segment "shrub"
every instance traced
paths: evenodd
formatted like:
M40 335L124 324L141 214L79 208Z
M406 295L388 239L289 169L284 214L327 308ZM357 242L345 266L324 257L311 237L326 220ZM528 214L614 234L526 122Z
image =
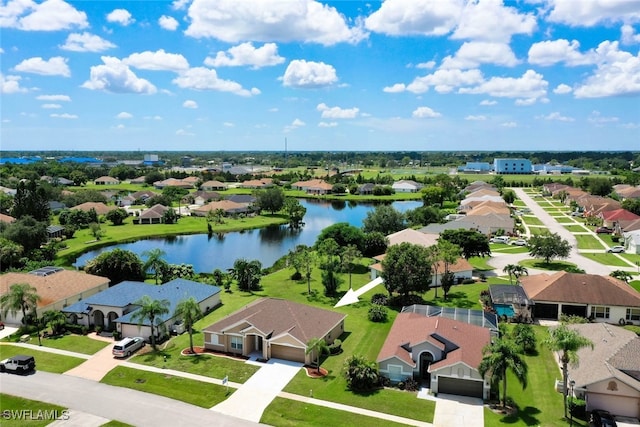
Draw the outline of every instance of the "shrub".
M420 384L414 379L410 377L406 379L404 383L405 389L405 390L410 391L418 391L420 387Z
M369 308L368 314L369 321L383 323L387 321L388 315L387 311L385 307L380 305L374 305Z
M302 274L298 271L295 272L290 276L291 280L298 281L302 279Z
M381 305L386 306L388 303L388 295L387 295L383 293L375 293L371 298L371 303L377 305Z
M85 325L71 324L67 323L65 326L65 329L70 332L76 334L81 335L85 335L88 333L88 329Z
M366 359L360 355L352 355L345 360L343 367L343 375L346 379L348 388L354 391L366 391L371 390L377 387L379 383L379 377L377 364Z
M341 349L342 342L340 339L336 339L332 344L328 346L329 348L330 354L333 355L340 354L342 351L342 347Z
M467 278L462 281L462 284L471 284L475 283L475 280L472 278Z
M425 302L420 295L398 295L391 298L388 305L395 307L402 307L417 304L425 304Z

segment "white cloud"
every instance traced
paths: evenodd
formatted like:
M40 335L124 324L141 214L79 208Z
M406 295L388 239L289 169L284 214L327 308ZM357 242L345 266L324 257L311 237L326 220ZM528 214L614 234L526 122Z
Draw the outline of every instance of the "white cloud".
M401 0L387 0L381 3L380 8L365 19L365 27L371 31L395 36L408 35L440 36L450 33L457 25L463 6L463 0L413 0L409 1Z
M535 118L551 121L571 122L575 121L575 119L571 117L565 116L558 112L553 112L545 116L539 116Z
M576 66L593 64L595 61L594 51L590 51L584 54L579 52L580 43L576 40L569 41L565 39L560 39L535 43L530 47L528 54L528 62L535 65L548 66L558 63L564 63L569 66Z
M332 85L338 81L335 68L323 62L317 62L301 60L292 60L289 64L282 78L284 86L299 88L318 88Z
M502 97L528 99L538 99L542 98L546 95L548 83L541 74L539 74L532 70L527 70L520 78L502 77L493 77L474 87L459 88L459 93L470 94L487 94L494 97Z
M476 68L482 64L491 64L511 67L517 65L519 62L508 44L504 43L480 42L465 42L456 53L454 56L447 56L442 62L440 68L446 68L467 69Z
M239 83L229 80L220 79L217 75L216 70L210 69L203 67L195 67L180 73L180 75L171 82L182 88L186 88L200 90L211 90L223 92L229 92L240 96L249 97L260 93L259 89L253 88L250 90L243 88Z
M179 24L179 22L174 18L170 16L164 15L158 19L158 24L159 24L161 28L166 29L164 30L174 31L178 28Z
M287 133L301 127L306 126L306 123L301 120L297 118L293 120L293 122L289 125L285 126L284 131L286 133Z
M640 19L640 10L637 1L631 0L547 0L551 10L548 19L553 22L558 22L567 24L571 26L579 26L590 27L599 23L616 22L632 22Z
M634 56L632 53L618 50L618 42L612 42L606 41L601 43L595 51L598 58L598 65L596 70L581 84L574 89L574 96L577 98L594 98L623 95L635 95L640 94L640 52Z
M492 106L497 104L497 101L493 100L484 100L479 103L479 104L483 106Z
M133 118L133 115L127 112L121 112L115 116L117 117L115 118L120 119L129 119Z
M56 101L60 102L61 101L70 102L71 98L67 95L40 95L36 97L37 100L46 101Z
M412 116L412 117L417 118L437 118L442 116L442 114L428 107L418 107L417 109L413 111Z
M176 131L176 135L181 136L195 136L195 134L194 133L184 129L179 129Z
M107 15L107 21L110 22L119 24L123 26L127 26L135 22L135 19L133 19L131 13L125 9L115 9Z
M86 32L81 33L73 33L68 35L64 45L59 47L64 50L79 52L101 52L118 46L96 35Z
M614 116L610 117L602 116L602 114L598 111L593 110L588 119L588 121L598 126L601 126L608 123L615 123L619 121L619 118Z
M198 105L196 101L191 100L187 100L181 105L185 108L192 109L197 109L198 107Z
M397 93L404 92L406 89L406 85L401 83L396 83L396 84L386 87L383 88L383 91L387 93Z
M417 65L415 67L419 69L432 69L435 67L436 63L435 61L427 61L427 62L415 64Z
M27 89L20 86L20 82L21 78L20 76L10 75L5 75L0 72L0 93L7 94L16 93L27 92Z
M78 116L74 114L69 114L67 113L59 114L54 113L49 116L53 118L70 119L78 119Z
M531 14L520 14L516 8L504 6L503 0L485 0L481 1L469 1L464 8L457 27L451 38L456 39L487 40L495 41L509 42L513 34L526 34L530 35L536 29L537 25L535 16Z
M505 122L500 125L503 127L509 128L513 128L517 127L517 123L512 121L508 122Z
M517 106L530 106L536 103L537 98L533 97L529 98L516 99L515 104Z
M231 122L223 122L223 126L228 127L235 127L235 124Z
M43 104L41 107L44 109L59 109L63 107L59 104L52 104L48 103L50 104Z
M194 0L187 11L191 22L184 34L197 38L213 37L226 42L233 43L250 40L257 42L294 42L298 41L318 43L324 45L332 45L343 42L356 43L368 36L358 25L350 28L344 17L333 7L313 0L281 1L247 0Z
M556 94L567 94L572 92L572 88L569 86L565 84L560 84L552 91Z
M229 66L250 66L255 69L267 66L272 66L280 64L284 62L285 58L278 55L278 46L274 43L266 43L261 47L255 48L252 43L248 42L230 48L226 51L218 51L215 58L206 57L204 64L212 67Z
M127 65L140 69L151 70L164 70L176 72L189 69L188 61L180 54L167 53L162 49L155 52L147 51L132 54L126 58L122 59L122 62Z
M318 125L318 127L326 128L337 127L339 123L335 122L319 122Z
M9 0L0 7L0 28L14 28L26 31L52 31L67 30L73 28L85 28L89 26L86 14L77 10L72 6L61 0L46 0L40 3L29 0Z
M82 84L82 87L93 90L102 90L115 93L126 93L153 94L157 92L157 88L152 83L145 79L137 77L134 72L129 69L129 67L120 60L114 57L102 56L103 65L92 66L90 70L90 78Z
M406 85L405 90L416 94L427 92L431 86L439 93L449 93L457 87L478 84L483 81L482 73L476 69L463 71L458 69L440 69L432 73L415 79L410 84ZM397 90L400 86L394 85Z
M360 110L356 107L347 109L343 109L339 107L330 107L323 103L317 105L316 109L322 112L321 117L328 119L349 119L356 118Z
M147 120L154 120L158 121L162 120L162 117L158 115L154 115L156 116L145 116L144 119Z
M15 66L15 71L51 76L60 75L58 76L71 77L71 72L69 67L67 64L68 58L59 57L53 57L48 60L45 60L40 57L35 57L24 60Z
M469 115L465 117L465 120L472 121L484 121L488 118L486 116L482 115Z
M634 27L628 24L624 24L621 28L621 42L625 44L635 44L640 43L640 34L636 33Z

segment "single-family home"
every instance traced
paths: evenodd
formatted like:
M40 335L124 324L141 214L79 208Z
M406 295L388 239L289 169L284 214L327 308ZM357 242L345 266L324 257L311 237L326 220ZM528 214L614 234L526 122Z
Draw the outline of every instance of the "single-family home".
M467 279L472 279L473 275L473 267L465 258L460 258L454 263L449 265L449 272L454 273L454 279L456 284L460 284ZM376 262L369 266L371 280L375 280L376 278L381 276L383 270L382 266L382 262L385 258L387 254L384 254L373 257ZM440 287L442 276L445 271L445 267L444 263L440 262L437 265L436 272L432 274L431 287ZM425 262L429 262L426 259Z
M613 191L621 200L630 199L635 199L640 198L640 186L633 186L626 184L619 184L613 186Z
M437 244L437 242L439 235L426 233L410 228L402 230L386 236L388 240L388 246L397 245L403 243L409 243L419 245L425 247L429 247Z
M424 310L411 309L407 311L403 308L402 312L397 315L376 360L380 374L387 377L395 383L413 378L425 384L433 392L470 396L489 399L490 382L482 377L477 370L483 355L482 350L491 341L491 333L489 328L442 316L427 316ZM466 316L468 320L474 316Z
M497 192L497 188L495 186L484 181L475 181L465 187L459 194L462 195L468 194L481 189L489 189Z
M243 188L257 189L273 187L274 183L272 178L262 178L260 179L248 180L241 183L239 187Z
M188 189L194 188L194 183L185 180L173 178L169 178L161 181L157 181L153 183L154 187L158 189L162 189L166 187L174 187Z
M392 188L395 192L402 193L414 193L418 192L422 189L424 185L420 183L416 182L412 180L401 180L393 183Z
M129 182L131 183L129 184L134 184L141 185L146 183L145 178L145 176L139 176L139 177L131 179Z
M74 210L81 210L85 212L89 212L92 208L99 215L105 215L112 210L119 208L113 205L107 205L101 202L86 202L75 206L69 209Z
M376 186L374 183L364 183L358 187L358 194L363 195L368 195L373 194L374 190Z
M482 187L466 195L466 198L472 197L493 196L497 196L501 198L502 199L499 192L493 189L484 187Z
M191 199L195 205L202 206L207 203L212 201L216 201L222 199L222 197L220 193L214 191L210 191L198 190L198 191L191 193L182 200L186 201Z
M66 270L60 267L43 267L28 273L17 273L13 272L0 275L0 296L8 293L12 285L25 283L35 288L40 300L37 305L37 314L40 318L44 312L50 310L61 310L66 307L109 288L109 278L71 270ZM22 321L22 313L19 309L15 315L9 312L6 318L2 319L3 323L20 325Z
M109 176L103 176L94 180L95 185L116 185L120 183L121 182L117 179Z
M244 204L238 203L228 200L221 200L219 201L214 201L204 205L191 210L191 214L194 216L206 216L212 211L222 210L225 215L231 215L238 214L247 213L251 210Z
M134 224L158 224L163 223L165 214L170 208L160 204L155 205L142 211L133 221Z
M157 285L140 282L125 281L61 310L70 318L71 322L90 327L100 327L107 331L117 330L124 336L140 336L147 339L151 336L150 323L146 318L141 321L132 318L140 306L135 303L147 296L154 300L169 300L169 313L160 317L160 328L156 332L157 336L163 336L171 331L171 326L176 322L175 309L178 303L184 299L192 297L197 301L201 311L206 314L220 304L220 288L215 286L200 283L184 279L175 279L161 285Z
M613 228L617 222L622 221L631 221L640 219L640 216L635 214L634 213L622 208L599 213L597 216L603 220L603 225L607 227Z
M623 281L609 276L590 274L570 273L561 271L551 274L539 274L521 277L520 282L528 297L534 304L533 314L534 318L553 319L559 319L562 314L569 315L575 315L590 319L595 322L640 324L640 293Z
M632 331L612 325L600 323L587 323L567 326L593 342L593 348L587 347L580 349L577 353L579 364L575 365L569 365L569 380L574 382L573 391L575 396L586 400L586 411L597 409L606 410L615 415L636 418L640 418L640 337Z
M9 215L4 214L0 213L0 222L7 223L7 224L12 223L16 220L15 218Z
M227 188L227 184L224 183L216 180L208 180L201 184L200 189L204 191L217 191L224 190Z
M433 223L420 229L421 232L438 234L446 230L464 229L471 230L475 230L483 234L488 235L498 232L510 234L514 232L515 223L514 219L506 215L491 214L482 215L465 215L464 217L442 224Z
M132 197L136 200L138 200L143 203L150 198L155 196L159 194L149 190L141 190L143 191L138 191L131 194Z
M245 356L256 354L262 359L276 358L311 364L315 359L313 352L307 353L308 348L307 344L314 338L323 338L328 345L343 334L345 314L277 298L261 298L209 326L204 329L204 345L206 349Z
M640 229L623 233L622 237L627 253L636 254L640 254Z

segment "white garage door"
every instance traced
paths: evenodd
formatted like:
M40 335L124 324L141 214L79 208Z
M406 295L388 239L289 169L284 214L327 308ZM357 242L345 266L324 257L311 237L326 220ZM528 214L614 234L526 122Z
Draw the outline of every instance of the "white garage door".
M586 409L587 411L591 411L595 409L604 409L615 415L618 415L637 418L640 417L640 408L638 400L629 397L619 396L615 396L600 394L588 394L586 401L587 402Z
M271 358L275 358L294 361L305 363L305 350L301 348L272 344L271 347Z
M469 396L483 398L483 382L481 381L465 380L463 379L438 376L438 393L442 393Z

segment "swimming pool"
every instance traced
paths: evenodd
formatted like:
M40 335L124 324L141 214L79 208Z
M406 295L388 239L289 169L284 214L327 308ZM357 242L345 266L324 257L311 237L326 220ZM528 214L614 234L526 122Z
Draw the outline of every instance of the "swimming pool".
M511 304L493 304L494 309L496 310L496 314L500 317L507 316L505 317L510 318L514 317L515 313Z

